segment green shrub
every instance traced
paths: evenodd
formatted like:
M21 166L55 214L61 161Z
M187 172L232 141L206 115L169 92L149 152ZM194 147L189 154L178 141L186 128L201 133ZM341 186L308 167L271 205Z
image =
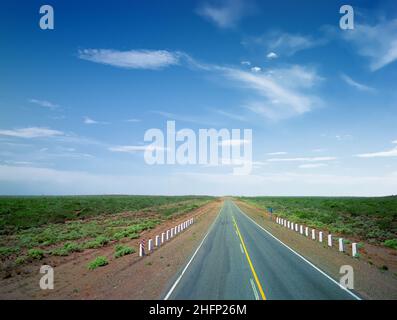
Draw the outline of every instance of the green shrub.
M84 245L85 248L98 248L102 247L108 243L109 242L109 238L102 236L98 236L96 239L86 242Z
M7 257L14 253L20 252L18 251L21 250L17 247L0 247L0 257Z
M15 264L20 265L24 264L25 262L29 261L29 257L25 256L20 256L15 259Z
M75 252L79 252L83 250L82 246L80 244L71 242L69 243L65 243L63 247L60 247L55 249L51 251L51 254L58 256L68 256L70 253Z
M397 239L388 239L390 240L385 240L383 244L384 244L384 246L395 249L397 249Z
M108 261L106 257L102 256L98 256L92 261L88 264L88 268L89 270L93 270L99 267L104 266L108 264Z
M131 254L135 252L135 249L132 248L127 246L120 245L116 245L115 248L115 252L114 256L115 258L119 258L125 255Z
M33 259L37 259L39 260L43 258L44 256L44 251L40 249L32 249L28 250L28 256Z

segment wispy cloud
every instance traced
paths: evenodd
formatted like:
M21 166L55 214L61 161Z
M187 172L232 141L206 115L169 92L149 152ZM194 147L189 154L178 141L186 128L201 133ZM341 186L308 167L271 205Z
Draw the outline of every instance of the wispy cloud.
M387 157L397 157L397 147L395 147L389 150L377 152L360 154L357 154L356 157L364 158L368 158Z
M360 91L370 92L373 93L377 91L373 88L357 82L347 75L342 73L340 76L342 80L346 82L349 85Z
M24 128L8 130L0 130L0 135L7 136L23 138L40 138L45 137L62 136L64 133L61 131L51 129L47 128L35 127L27 127L29 128Z
M59 107L60 106L56 104L45 100L34 99L32 98L28 100L29 102L40 106L43 107L51 109L55 109Z
M246 108L253 112L257 113L274 120L308 112L315 106L321 104L321 99L305 92L323 79L313 70L299 66L293 66L288 68L273 69L260 73L254 73L234 68L219 68L225 77L235 82L244 88L249 89L261 97L251 98L251 102L247 103Z
M217 123L210 121L206 118L192 115L181 115L179 114L162 111L157 110L153 110L152 113L157 114L171 120L181 121L182 122L187 122L202 125L212 125L216 126L218 124Z
M250 66L251 64L251 62L249 61L241 61L241 65Z
M109 124L108 122L100 121L95 120L89 117L84 117L83 120L84 123L88 125L95 124Z
M297 53L297 52L309 49L325 43L325 40L317 40L312 37L307 35L295 34L279 31L272 31L266 33L261 36L253 37L247 39L242 42L246 45L251 46L261 47L268 52L267 58L273 59L279 56L291 56Z
M313 162L330 161L338 159L335 157L299 157L297 158L276 158L266 160L269 162Z
M238 23L243 17L252 13L253 11L252 9L253 7L251 2L247 0L220 0L216 6L206 3L202 5L197 9L197 13L221 28L230 28L235 27Z
M267 155L273 155L271 156L278 155L285 155L289 153L282 151L278 151L280 152L275 152L267 153Z
M370 59L370 69L374 71L378 70L397 60L397 19L392 20L383 20L375 25L362 24L356 23L354 30L349 30L349 32L342 32L342 37L347 41L354 44L357 49L359 54Z
M130 119L125 120L125 122L135 123L140 122L141 122L141 119L132 118Z
M322 163L318 163L316 164L303 164L298 166L299 168L304 169L310 169L314 168L325 167L329 165Z
M157 70L169 66L178 64L180 58L183 54L179 52L172 52L164 50L136 50L122 51L111 49L85 49L78 52L78 57L81 59L122 68L131 69L146 69Z
M130 153L145 152L146 150L151 151L156 150L160 151L163 150L163 151L168 149L164 148L158 147L151 145L132 145L134 146L129 145L127 146L119 146L109 147L108 150L113 152Z

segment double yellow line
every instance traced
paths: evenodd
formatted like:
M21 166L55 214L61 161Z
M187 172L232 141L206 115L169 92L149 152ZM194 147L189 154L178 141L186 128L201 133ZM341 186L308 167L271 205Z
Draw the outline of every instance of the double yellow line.
M244 251L248 262L255 281L260 292L261 296L263 300L266 300L266 297L259 280L254 267L251 260L246 247L244 241L242 237L236 221L234 217L235 216L232 216L234 225L236 229L237 233L239 237Z

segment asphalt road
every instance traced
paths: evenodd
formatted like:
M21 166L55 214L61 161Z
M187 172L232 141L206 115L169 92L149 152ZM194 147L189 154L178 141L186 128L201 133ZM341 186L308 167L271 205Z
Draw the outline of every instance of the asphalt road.
M338 299L356 299L356 297L348 291L343 289L334 281L314 266L306 261L265 231L244 214L232 201L226 200L218 216L200 245L184 268L176 277L165 295L164 299L206 299L215 300L234 299L238 300L251 299L263 300L270 299L325 299L329 300Z

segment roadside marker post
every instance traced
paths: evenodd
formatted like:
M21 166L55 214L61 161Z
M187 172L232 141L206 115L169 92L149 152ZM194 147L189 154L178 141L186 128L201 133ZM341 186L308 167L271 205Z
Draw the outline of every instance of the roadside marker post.
M170 233L170 237L173 238L174 236L174 228L171 228Z
M161 244L163 244L165 240L165 235L164 231L161 235Z
M352 256L355 257L357 256L357 243L352 243Z
M288 226L287 225L287 222L284 218L284 227Z
M298 229L299 225L297 224L295 224L295 231L298 232Z
M295 223L291 222L291 230L294 230L294 224Z
M339 240L339 250L340 252L344 252L344 247L343 238L339 238L338 242Z
M332 247L332 235L330 234L328 234L328 246L331 247Z
M305 236L308 237L309 235L309 229L307 226L305 229Z
M154 240L150 239L148 241L148 252L150 253L153 249L153 241Z
M155 246L158 247L160 246L160 236L158 235L156 235L155 240Z
M174 228L174 234L175 236L178 232L178 228L176 225Z
M323 232L320 231L319 234L319 242L323 242Z
M287 227L290 228L290 221L287 222Z
M303 225L300 225L300 234L303 234Z
M312 229L312 240L315 240L316 238L316 236L315 229Z
M144 239L140 242L139 249L139 256L142 257L145 255L145 249L144 251L145 245L145 241Z
M167 242L170 238L170 230L167 230L166 233L166 240ZM172 228L171 231L172 233Z

